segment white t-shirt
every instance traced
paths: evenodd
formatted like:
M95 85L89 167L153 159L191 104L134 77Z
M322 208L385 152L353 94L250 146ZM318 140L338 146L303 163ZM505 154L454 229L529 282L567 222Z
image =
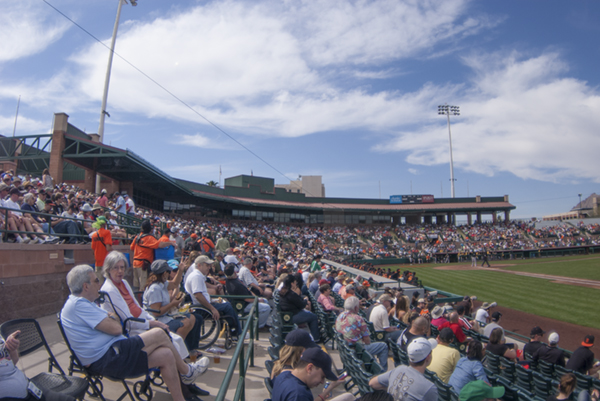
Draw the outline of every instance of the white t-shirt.
M487 320L489 316L489 313L484 309L479 309L476 314L476 316L475 320L482 323L487 323Z
M257 280L256 279L247 267L243 266L239 271L238 276L239 279L244 285L249 286L252 284L259 285Z
M196 294L201 293L210 304L211 301L210 294L208 293L206 285L206 278L201 272L196 269L193 270L188 276L185 281L185 285L184 285L186 292L190 294L194 305L200 304L195 295Z
M235 255L226 255L224 258L224 262L227 264L232 263L236 265L236 272L239 271L239 261L236 257Z
M384 305L380 304L372 309L369 321L373 323L375 331L382 331L390 327L388 313Z
M127 201L125 203L127 208L128 205L130 209L129 210L127 213L131 214L135 214L135 205L132 199L128 197Z
M18 216L22 216L22 213L18 211L22 210L21 209L20 205L16 202L12 201L12 199L8 198L7 200L3 201L3 206L7 208L17 210L12 212L13 213Z

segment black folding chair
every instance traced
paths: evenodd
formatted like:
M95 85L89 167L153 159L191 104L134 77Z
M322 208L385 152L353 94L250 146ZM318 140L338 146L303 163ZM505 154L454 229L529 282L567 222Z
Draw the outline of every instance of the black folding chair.
M91 388L88 392L90 396L99 398L103 401L107 401L102 394L104 388L102 381L103 377L116 382L121 382L125 390L116 401L121 401L128 396L132 401L139 400L150 401L153 396L153 391L149 384L150 379L143 381L139 381L134 384L133 390L135 394L135 398L126 381L122 379L93 374L84 366L77 356L72 348L64 330L59 314L57 322L60 331L70 353L69 375L71 376L75 373L80 373L84 375Z
M18 351L20 356L25 356L44 347L48 355L48 373L41 373L30 379L30 380L44 392L50 390L54 392L70 396L82 400L88 388L88 383L85 379L77 377L67 376L59 364L52 352L48 344L38 323L35 319L17 319L3 323L0 327L0 335L5 339L18 329L21 332L18 338L20 342ZM52 369L56 369L61 374L53 374Z

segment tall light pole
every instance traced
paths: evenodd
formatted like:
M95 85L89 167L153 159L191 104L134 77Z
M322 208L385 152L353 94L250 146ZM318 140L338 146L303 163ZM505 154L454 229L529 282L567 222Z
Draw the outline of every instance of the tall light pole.
M444 105L438 105L438 115L446 115L447 119L449 135L450 162L451 197L455 199L455 183L453 167L453 158L452 147L451 132L450 115L459 116L460 114L459 106L450 106L446 104Z
M122 5L127 4L128 0L118 0L119 2L116 18L113 30L106 74L102 101L99 126L98 130L99 142L103 144L105 115L109 115L106 110L108 93L113 57L119 22L121 13ZM100 193L101 181L101 176L96 173L96 182L95 189L96 193ZM132 6L137 6L137 0L129 0Z

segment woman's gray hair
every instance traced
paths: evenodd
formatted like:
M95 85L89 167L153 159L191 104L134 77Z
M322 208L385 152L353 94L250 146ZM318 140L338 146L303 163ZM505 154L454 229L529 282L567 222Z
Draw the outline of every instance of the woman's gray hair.
M124 254L118 251L111 251L106 257L103 266L103 273L104 277L110 279L110 270L117 265L118 262L123 261L125 262L125 268L127 269L129 266L128 260Z
M35 196L31 193L28 193L24 195L23 199L24 203L29 203L27 202Z
M83 285L90 282L89 272L94 272L93 268L88 265L78 265L71 269L67 275L67 283L71 293L74 295L80 295L83 289Z
M344 303L344 309L348 311L352 311L360 305L360 303L359 299L355 296L351 296L347 298Z

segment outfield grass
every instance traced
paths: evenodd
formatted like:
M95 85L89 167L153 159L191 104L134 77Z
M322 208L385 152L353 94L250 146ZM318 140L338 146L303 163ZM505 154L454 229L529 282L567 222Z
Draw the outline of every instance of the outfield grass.
M514 266L507 266L501 268L507 270L546 274L576 278L596 280L600 281L600 256L588 255L583 256L563 257L541 258L509 261L495 262L497 264L514 264ZM495 266L493 261L492 266Z
M417 272L417 276L421 279L424 285L460 295L476 295L480 301L494 301L503 306L537 315L585 326L600 329L600 321L594 318L598 315L596 301L600 300L600 290L585 287L554 283L548 280L514 275L500 272L481 270L437 270L433 268L439 265L426 265L398 266L401 270L408 269ZM529 263L515 265L515 270L530 271L529 268L540 268L547 265L554 266L553 264L533 265ZM560 268L573 270L571 264L577 265L582 262L576 260L570 261L565 259ZM551 273L547 269L556 269L557 266L535 272L555 274L556 270ZM557 262L554 258L547 262Z

